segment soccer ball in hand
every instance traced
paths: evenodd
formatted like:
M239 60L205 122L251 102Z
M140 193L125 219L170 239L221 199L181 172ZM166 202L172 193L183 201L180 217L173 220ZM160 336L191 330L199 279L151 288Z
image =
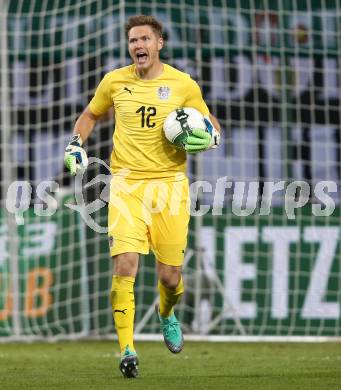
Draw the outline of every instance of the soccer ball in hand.
M175 110L168 115L163 125L164 133L166 137L175 147L180 149L185 150L186 141L187 137L191 134L192 129L196 128L208 131L204 120L204 116L197 110L193 108L189 107L184 107Z

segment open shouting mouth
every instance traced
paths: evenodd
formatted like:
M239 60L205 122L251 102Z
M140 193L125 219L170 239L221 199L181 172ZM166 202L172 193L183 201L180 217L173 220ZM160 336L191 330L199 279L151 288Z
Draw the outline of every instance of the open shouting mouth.
M136 55L138 64L141 65L145 63L146 63L146 62L148 58L148 56L146 52L140 51L139 53L138 51Z

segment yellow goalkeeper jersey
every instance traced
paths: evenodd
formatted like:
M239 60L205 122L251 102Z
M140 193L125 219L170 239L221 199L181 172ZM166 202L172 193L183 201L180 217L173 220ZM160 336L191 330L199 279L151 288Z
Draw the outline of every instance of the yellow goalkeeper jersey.
M98 86L95 94L89 104L90 111L96 115L101 115L113 106L115 114L115 129L113 137L113 148L110 165L114 174L125 168L130 170L128 178L133 179L146 179L169 178L174 177L177 172L186 172L186 152L173 147L165 137L163 131L163 123L169 113L180 107L194 107L203 114L208 115L209 111L203 99L199 86L189 75L163 63L163 73L157 78L150 80L142 80L136 75L135 64L117 69L106 74Z

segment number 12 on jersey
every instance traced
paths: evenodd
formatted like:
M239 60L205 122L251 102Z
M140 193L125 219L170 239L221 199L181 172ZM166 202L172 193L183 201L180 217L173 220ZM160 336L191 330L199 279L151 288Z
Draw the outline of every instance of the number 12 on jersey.
M137 114L141 113L141 126L143 129L146 125L148 128L152 128L155 127L155 122L152 121L153 117L155 117L156 113L156 108L152 106L147 107L145 106L141 106L136 112Z

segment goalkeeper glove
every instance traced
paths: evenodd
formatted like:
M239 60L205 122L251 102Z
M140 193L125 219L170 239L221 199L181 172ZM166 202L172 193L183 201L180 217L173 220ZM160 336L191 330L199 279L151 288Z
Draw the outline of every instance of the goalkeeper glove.
M79 170L85 170L88 165L88 160L86 152L82 147L82 142L81 138L79 134L72 137L68 145L65 150L64 159L64 163L66 167L70 172L72 176L76 175Z
M204 119L206 126L207 131L201 130L203 129L194 128L191 133L187 138L185 148L188 153L193 154L209 149L213 148L217 148L220 142L220 134L214 127L209 119L206 116Z

